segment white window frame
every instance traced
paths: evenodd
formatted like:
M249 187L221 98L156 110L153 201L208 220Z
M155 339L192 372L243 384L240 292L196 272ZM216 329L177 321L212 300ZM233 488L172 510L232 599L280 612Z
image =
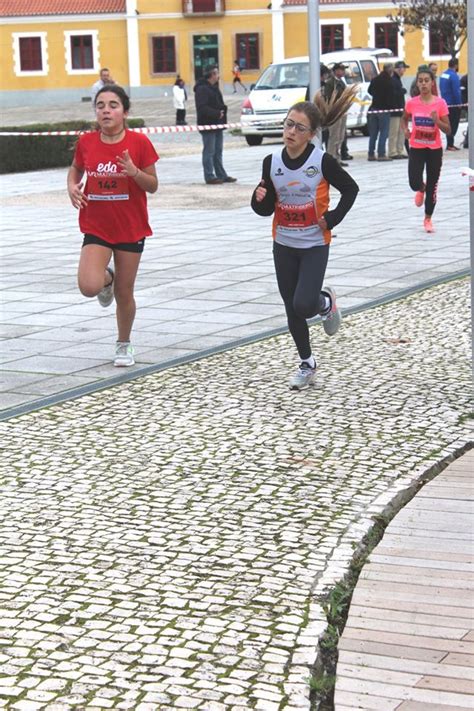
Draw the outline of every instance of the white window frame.
M443 60L447 60L451 59L451 54L437 55L432 55L429 53L430 49L430 35L429 30L423 28L423 58L428 61L432 61L437 62Z
M84 29L86 30L64 31L65 57L65 66L67 74L72 76L83 75L95 75L98 73L100 65L99 42L99 30ZM80 36L84 36L87 35L92 35L92 41L93 67L90 69L73 69L72 66L71 41L71 37Z
M382 16L378 17L368 17L369 29L369 36L368 45L371 47L375 47L375 25L383 23L384 24L390 22L390 19L386 16ZM383 61L392 62L405 60L405 39L399 31L398 34L398 55L386 58L387 59Z
M14 64L14 71L15 75L20 77L35 76L46 76L49 72L49 64L47 44L47 32L12 32ZM39 37L41 41L41 46L42 70L31 70L23 71L21 68L20 41L21 38L36 38Z
M320 27L324 25L343 25L343 29L344 49L349 49L351 45L351 34L350 30L351 24L351 20L342 18L333 18L329 19L320 19ZM320 46L322 49L322 34L320 29Z

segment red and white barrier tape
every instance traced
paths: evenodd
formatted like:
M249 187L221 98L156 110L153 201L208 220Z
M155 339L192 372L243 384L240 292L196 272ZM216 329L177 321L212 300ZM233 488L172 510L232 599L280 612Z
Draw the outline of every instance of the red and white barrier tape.
M227 123L229 124L211 125L195 125L173 126L164 126L150 127L134 128L128 129L132 131L145 134L185 133L200 131L212 130L228 128L239 128L243 125L240 123ZM24 131L6 132L0 132L0 136L77 136L95 131L97 129L89 130L52 131L40 132L28 132Z
M130 129L132 131L145 134L187 133L200 131L241 128L243 126L251 126L255 127L255 124L229 123L216 125L201 125L165 126L134 128ZM89 130L52 131L40 132L22 132L18 131L12 132L0 132L0 136L75 136L92 132L97 129ZM274 124L276 128L281 128L281 122L273 120L263 120L257 123L260 126L267 125L268 129ZM369 111L368 113L372 114L391 113L404 111L400 108L398 109L390 109ZM451 105L448 107L468 107L467 103L463 104Z
M391 113L389 114L402 112L405 110L404 107L403 108L399 108L380 110L368 110L368 114L376 114ZM466 107L469 105L466 103L463 104L449 105L448 104L448 108L454 108L458 107L459 108Z

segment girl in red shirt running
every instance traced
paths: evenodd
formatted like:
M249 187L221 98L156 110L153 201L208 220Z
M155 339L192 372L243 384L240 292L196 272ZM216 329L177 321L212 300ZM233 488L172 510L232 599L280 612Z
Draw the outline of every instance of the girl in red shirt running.
M426 66L417 72L416 82L419 90L419 95L410 99L407 103L401 120L401 124L410 145L408 166L410 187L415 193L415 206L420 207L425 204L424 228L427 233L433 233L434 229L431 218L436 204L438 182L441 170L443 152L440 131L449 134L451 129L448 116L449 112L446 102L438 96L433 95L434 75ZM426 184L423 180L423 172L426 165ZM412 125L411 131L408 126L410 120Z
M146 193L156 193L158 182L155 166L158 156L152 144L146 136L128 130L125 125L131 102L122 87L115 85L105 85L96 95L94 103L99 130L80 136L67 180L68 193L72 204L79 212L79 224L84 237L78 271L78 283L81 293L88 297L97 297L102 307L110 306L115 296L118 333L114 366L130 366L134 364L134 350L130 343L130 335L136 312L134 285L146 237L152 234L148 221ZM114 266L109 265L112 255Z

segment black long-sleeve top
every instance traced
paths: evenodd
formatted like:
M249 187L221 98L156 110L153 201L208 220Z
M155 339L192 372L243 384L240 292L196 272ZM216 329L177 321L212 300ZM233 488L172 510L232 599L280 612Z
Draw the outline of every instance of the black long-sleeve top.
M323 154L321 166L323 176L331 186L335 187L341 194L339 202L333 210L329 210L323 215L330 230L340 223L351 208L357 196L359 189L358 185L353 179L339 164L335 158L327 153ZM271 165L272 155L267 155L263 161L262 174L262 180L267 191L265 199L257 203L255 189L251 200L251 207L259 216L269 216L273 214L277 198L276 190L271 179ZM288 154L286 148L283 149L282 156L283 162L288 169L293 170L299 169L306 161L316 147L310 142L304 152L297 159L292 159Z
M196 84L194 88L197 117L197 122L199 125L212 124L225 124L227 119L227 107L224 102L222 94L217 84L212 84L202 77Z
M393 86L390 74L384 70L370 81L368 92L372 97L372 102L367 112L391 109L395 108Z

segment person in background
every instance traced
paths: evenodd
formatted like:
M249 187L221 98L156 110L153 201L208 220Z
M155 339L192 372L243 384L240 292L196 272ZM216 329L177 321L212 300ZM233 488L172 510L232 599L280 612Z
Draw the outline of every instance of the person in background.
M216 125L225 124L227 119L227 107L224 103L223 97L218 85L219 79L219 70L217 66L212 65L206 69L202 78L198 80L194 87L195 100L198 125ZM226 172L223 163L223 128L200 131L203 144L202 160L205 184L235 183L237 179L229 176Z
M327 81L331 75L330 69L325 65L321 63L320 66L320 84L319 95L324 96L325 89L325 85ZM321 128L321 144L327 151L328 135L328 128ZM308 85L305 97L305 101L311 101L310 92L310 88L309 83Z
M385 63L381 72L375 77L371 81L368 88L368 92L372 97L372 102L367 115L369 134L368 157L368 161L387 161L391 160L386 154L386 144L389 133L390 119L390 109L394 107L394 102L392 78L394 67L393 63ZM377 159L374 155L377 146Z
M344 168L348 165L341 161L341 147L345 137L347 118L347 114L343 114L337 121L328 128L327 152L335 158ZM336 101L343 93L347 85L343 78L347 65L340 63L335 63L332 69L332 73L326 81L324 85L324 97L328 103Z
M462 101L463 105L468 103L468 74L466 74L461 77L460 81ZM461 147L468 149L468 129L465 130L463 143ZM467 115L467 105L465 108Z
M389 157L393 159L407 159L408 155L404 151L405 134L401 122L405 100L406 89L403 87L402 78L406 69L410 67L403 61L397 61L394 66L394 71L392 76L392 80L394 101L393 106L398 110L391 113L390 118L388 152Z
M353 156L349 154L348 150L347 135L347 129L345 133L344 139L342 142L340 151L341 155L341 160L344 162L348 161L353 160Z
M239 85L243 88L245 93L247 93L247 89L241 80L241 68L239 62L235 60L232 71L233 77L233 82L232 80L233 88L233 93L237 93L237 85Z
M321 63L320 68L320 92L324 97L325 85L327 81L331 75L331 72L327 66ZM326 127L321 127L321 146L327 150L329 135L329 129Z
M99 75L99 79L92 85L91 90L91 100L94 107L95 98L99 90L103 88L106 85L115 84L115 82L111 75L109 68L101 68Z
M434 77L434 81L432 89L432 92L433 96L438 96L439 94L437 82L437 76L438 66L436 62L429 62L428 67L432 73Z
M451 127L451 131L447 136L447 140L446 151L456 151L460 149L454 145L455 136L459 125L461 110L460 104L462 103L461 89L460 80L458 75L459 63L457 58L451 58L448 63L448 69L443 72L440 77L440 95L447 103L449 110L449 122Z
M438 87L436 79L437 75L438 65L434 62L430 62L432 63L419 65L417 69L417 73L423 70L427 69L432 72L434 77L434 81L432 91L433 96L439 95ZM409 92L410 93L410 97L419 96L420 92L418 87L416 75L411 84Z
M353 160L353 156L349 154L348 147L347 139L348 137L347 128L346 128L340 150L341 158L343 162ZM347 87L346 75L345 77L345 73L342 79ZM347 116L346 118L346 125L347 123Z
M173 104L176 111L176 125L187 125L185 120L186 114L186 108L187 94L184 81L178 74L173 88Z
M437 199L437 187L442 165L443 153L441 137L441 130L448 135L450 131L449 112L445 100L432 94L432 88L434 77L431 71L427 67L417 72L417 80L420 94L407 102L402 119L402 125L410 145L408 171L410 188L415 192L414 202L417 207L425 206L424 227L425 232L432 233L434 229L431 218L434 211ZM426 182L422 178L426 167ZM408 125L411 121L411 131Z

